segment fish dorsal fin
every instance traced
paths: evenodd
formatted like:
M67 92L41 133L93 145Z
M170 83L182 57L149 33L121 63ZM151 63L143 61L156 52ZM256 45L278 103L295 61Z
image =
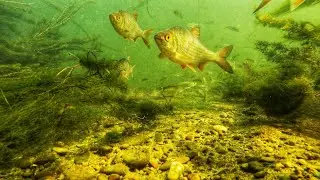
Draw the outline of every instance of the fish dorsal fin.
M190 30L190 31L195 37L199 38L200 36L200 27L197 25L193 26Z
M138 18L138 13L136 12L132 14L132 15L136 21Z

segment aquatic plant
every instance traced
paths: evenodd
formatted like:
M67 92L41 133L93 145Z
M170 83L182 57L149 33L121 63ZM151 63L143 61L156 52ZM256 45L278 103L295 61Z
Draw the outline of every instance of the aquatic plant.
M249 92L246 95L250 102L255 102L265 109L266 112L270 114L277 115L288 114L300 107L308 96L312 96L316 86L317 78L317 73L320 68L319 61L320 63L319 49L320 41L320 28L308 22L297 22L291 19L279 19L270 15L257 16L257 21L263 25L280 29L286 32L284 38L296 41L301 44L298 46L288 45L284 43L277 42L257 41L256 44L256 48L263 53L268 61L277 63L276 73L273 74L273 78L266 81L266 83L261 83L255 90L250 92L250 89L245 89Z
M79 3L75 3L70 5L49 20L47 19L42 19L36 23L25 18L23 11L15 11L14 7L4 5L5 11L3 11L6 16L11 16L15 18L16 21L4 22L4 26L12 27L12 32L16 32L14 26L18 24L22 21L27 21L32 26L31 31L22 34L18 32L15 34L16 38L8 38L4 36L0 39L3 43L0 46L0 55L4 58L0 59L2 63L17 63L26 64L39 63L43 64L50 63L56 63L61 51L85 50L87 45L93 47L90 49L97 48L96 39L91 37L85 38L80 37L69 40L62 40L62 34L59 30L68 22L74 17L76 13L91 1L86 1ZM10 1L1 1L0 3L7 3ZM13 4L20 4L20 3L12 1ZM3 31L7 31L5 27ZM28 4L28 6L32 6Z

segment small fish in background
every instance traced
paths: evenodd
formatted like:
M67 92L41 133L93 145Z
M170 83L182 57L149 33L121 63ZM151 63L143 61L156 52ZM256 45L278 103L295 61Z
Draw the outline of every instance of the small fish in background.
M130 57L126 58L124 58L117 61L118 70L119 72L119 76L120 78L128 80L130 76L133 72L135 65L133 66L129 63Z
M182 13L178 10L174 10L173 13L173 14L181 19L183 19L183 17Z
M187 67L195 72L195 67L198 67L202 72L205 65L209 62L214 62L220 66L221 68L230 73L233 73L232 67L227 61L226 59L233 49L232 45L226 47L222 49L217 52L213 52L207 49L200 41L200 29L198 26L194 26L189 30L184 28L178 27L174 27L157 33L154 38L158 47L161 52L159 55L159 58L168 58L175 63L179 64L184 70Z
M253 11L253 14L260 10L262 8L266 6L271 0L262 0L258 7Z
M238 29L240 28L238 28L234 26L226 26L225 28L232 31L237 32L241 31Z
M141 37L148 48L150 48L150 44L148 38L152 32L152 29L146 30L142 30L137 22L138 14L131 14L125 11L118 11L120 12L115 12L109 15L109 17L110 21L114 28L117 32L119 34L126 39L134 41L136 41L137 38Z

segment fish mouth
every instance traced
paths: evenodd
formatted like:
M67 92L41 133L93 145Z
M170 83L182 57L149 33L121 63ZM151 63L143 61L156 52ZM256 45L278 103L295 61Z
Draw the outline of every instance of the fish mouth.
M109 19L112 21L115 19L113 14L109 14Z

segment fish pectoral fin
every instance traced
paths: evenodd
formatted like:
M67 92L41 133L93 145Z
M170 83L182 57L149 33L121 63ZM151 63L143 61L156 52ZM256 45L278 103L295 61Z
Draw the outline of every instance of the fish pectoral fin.
M165 54L161 53L157 56L161 59L163 59L167 57Z

